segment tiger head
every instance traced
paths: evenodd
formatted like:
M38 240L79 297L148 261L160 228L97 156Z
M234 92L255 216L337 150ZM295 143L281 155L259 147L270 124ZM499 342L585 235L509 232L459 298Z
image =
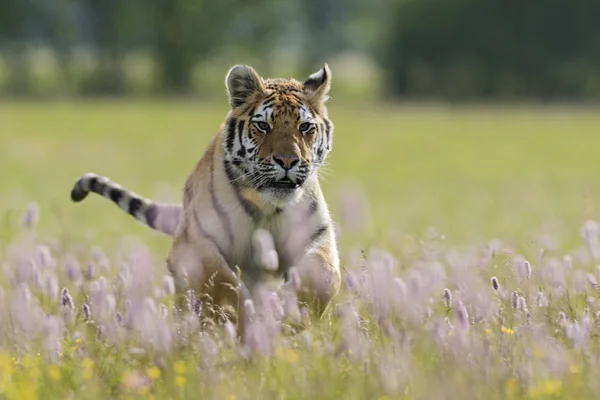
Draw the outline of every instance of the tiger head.
M314 177L331 149L333 125L328 118L326 103L331 82L331 72L327 65L302 82L292 79L267 79L260 77L252 67L237 64L229 70L225 82L231 108L224 126L223 144L225 155L225 167L231 181L239 186L256 191L263 200L274 205L281 205L300 198L306 182Z

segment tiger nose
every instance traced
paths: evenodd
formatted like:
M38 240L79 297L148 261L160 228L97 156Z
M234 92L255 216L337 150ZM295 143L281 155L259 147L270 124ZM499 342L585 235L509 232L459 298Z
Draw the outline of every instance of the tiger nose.
M299 163L299 157L298 157L294 155L273 155L273 158L276 163L286 170L288 170L295 166L295 165Z

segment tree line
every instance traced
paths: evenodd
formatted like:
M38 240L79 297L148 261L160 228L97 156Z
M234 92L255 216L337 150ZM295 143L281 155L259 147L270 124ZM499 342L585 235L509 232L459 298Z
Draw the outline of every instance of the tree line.
M0 15L0 54L2 79L0 92L6 95L26 95L32 93L34 62L28 55L32 47L43 46L53 54L64 90L75 95L128 95L125 56L140 49L151 55L155 72L152 91L158 95L179 95L189 93L195 65L228 54L240 54L240 60L249 59L267 73L277 68L277 57L293 54L299 73L307 73L336 54L356 51L372 59L382 72L384 95L397 98L454 99L536 98L541 99L600 99L600 0L373 0L369 2L353 0L3 0ZM84 72L76 72L75 64L86 51L94 56Z

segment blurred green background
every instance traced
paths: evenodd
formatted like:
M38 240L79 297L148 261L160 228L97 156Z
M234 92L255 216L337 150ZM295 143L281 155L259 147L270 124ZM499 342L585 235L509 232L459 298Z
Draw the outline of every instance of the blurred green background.
M185 95L221 99L223 71L233 63L251 63L267 76L303 75L316 70L323 61L330 63L336 75L336 91L339 97L391 96L396 98L461 100L474 99L529 99L596 100L600 99L600 2L592 0L294 0L3 0L0 20L0 94L41 97Z
M579 228L585 218L594 217L600 191L600 115L596 110L559 107L461 107L348 104L334 100L329 111L335 124L334 147L322 176L322 184L336 220L342 227L341 241L346 245L385 246L405 237L426 238L433 227L451 243L466 244L497 237L524 243L543 233L578 241ZM23 101L3 103L0 108L2 131L0 138L0 199L12 225L18 223L18 213L29 200L36 200L42 208L41 228L49 234L80 238L88 231L101 234L94 239L107 246L115 245L125 235L139 235L165 251L169 240L140 225L105 199L94 196L79 204L70 203L69 192L76 178L86 172L100 173L145 196L163 200L179 201L184 181L227 112L227 106L224 98L221 104L192 101L109 101L40 103Z
M9 226L17 223L18 212L32 199L42 206L41 227L50 233L78 237L90 230L100 234L95 239L109 246L126 234L141 235L163 253L169 240L133 221L107 201L93 196L83 204L70 204L69 191L77 176L90 171L106 175L140 194L162 200L179 200L182 184L227 112L223 81L227 69L235 63L250 63L264 76L293 76L301 80L327 61L333 72L330 112L336 127L333 152L323 175L323 186L342 233L340 239L344 245L386 246L394 241L431 236L434 228L452 242L467 243L498 237L535 241L540 233L576 236L583 219L594 217L600 183L600 113L595 102L600 96L600 2L588 0L531 0L526 2L499 0L309 0L198 1L186 0L51 0L37 1L3 0L0 20L0 207Z

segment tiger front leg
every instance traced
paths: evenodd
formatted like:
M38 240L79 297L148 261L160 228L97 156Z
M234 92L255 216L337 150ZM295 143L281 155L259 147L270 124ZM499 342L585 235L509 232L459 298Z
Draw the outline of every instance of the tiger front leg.
M341 284L341 277L337 249L328 243L324 243L319 245L305 254L294 268L298 275L300 285L296 290L299 305L307 307L312 320L316 320L320 319L332 300L338 294ZM286 283L286 289L293 289L291 286L298 283L292 282L293 278Z
M176 239L167 258L167 264L175 283L175 303L177 308L181 310L185 309L188 298L188 290L192 289L197 299L201 301L201 310L200 317L222 323L228 320L237 325L238 337L243 335L245 327L244 307L241 307L247 294L243 289L237 276L229 266L213 242L204 238L195 238L193 242L186 239Z

